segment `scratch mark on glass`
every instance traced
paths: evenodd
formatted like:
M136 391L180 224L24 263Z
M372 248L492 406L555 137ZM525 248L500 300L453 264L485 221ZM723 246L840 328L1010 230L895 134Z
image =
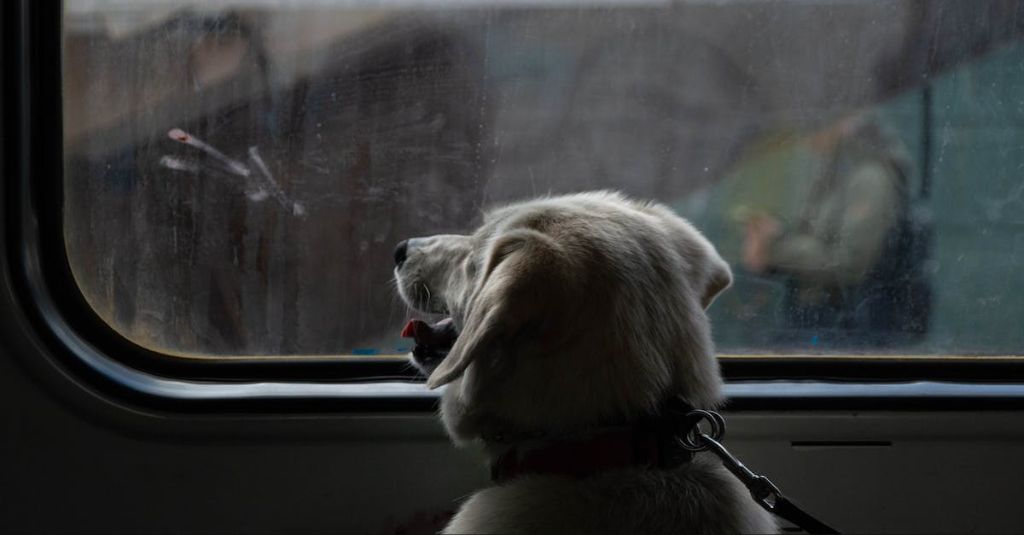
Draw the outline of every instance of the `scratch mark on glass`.
M240 176L247 177L252 173L246 166L239 162L228 157L221 152L199 139L185 132L179 128L173 128L168 132L168 136L172 139L198 149L202 151L210 156L219 163L224 166L226 170Z
M209 144L179 128L172 128L168 133L168 137L197 149L212 158L228 173L244 178L246 182L245 195L250 201L261 202L271 196L284 208L296 216L306 216L306 211L304 205L289 198L272 174L260 155L256 146L250 146L248 150L249 162L259 171L255 175L249 166L229 157ZM161 165L171 170L197 173L202 170L200 165L165 154L160 160Z

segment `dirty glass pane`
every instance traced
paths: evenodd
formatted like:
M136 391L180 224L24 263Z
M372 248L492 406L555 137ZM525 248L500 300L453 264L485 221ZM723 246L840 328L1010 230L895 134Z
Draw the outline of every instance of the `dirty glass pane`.
M710 310L720 351L738 353L1018 354L1024 346L1024 174L1024 15L1013 1L613 1L331 0L207 2L68 0L64 10L65 235L73 272L86 298L103 318L126 337L159 351L196 356L255 355L388 355L407 350L398 333L407 316L390 283L393 245L408 236L471 230L487 205L541 194L608 188L668 203L704 230L733 266L737 282Z

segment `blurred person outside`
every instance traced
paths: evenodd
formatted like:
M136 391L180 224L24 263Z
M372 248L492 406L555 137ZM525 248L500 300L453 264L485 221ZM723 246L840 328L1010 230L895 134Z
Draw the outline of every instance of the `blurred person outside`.
M925 236L911 212L911 177L915 167L906 146L873 112L855 112L801 141L814 156L814 164L804 167L809 176L802 177L803 193L798 193L793 214L772 214L762 210L741 209L735 216L745 228L740 258L745 269L756 275L780 279L785 284L782 305L783 330L777 342L784 346L812 346L820 349L895 346L913 341L926 331L931 293L920 269L926 255Z

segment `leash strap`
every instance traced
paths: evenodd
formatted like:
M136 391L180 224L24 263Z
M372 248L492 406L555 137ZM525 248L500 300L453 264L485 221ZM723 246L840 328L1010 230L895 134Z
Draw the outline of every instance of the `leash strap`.
M770 512L794 524L810 534L838 534L838 531L815 518L800 508L783 496L779 495L777 498L773 509L769 509Z
M784 496L778 488L767 477L754 473L728 452L724 446L718 442L725 434L725 419L715 411L695 410L689 413L688 417L693 418L695 422L689 433L679 439L682 447L690 451L711 451L722 461L724 467L739 479L749 490L753 499L763 508L779 517L788 521L810 534L838 534L838 531L810 515ZM710 436L700 430L698 424L702 420L708 422Z

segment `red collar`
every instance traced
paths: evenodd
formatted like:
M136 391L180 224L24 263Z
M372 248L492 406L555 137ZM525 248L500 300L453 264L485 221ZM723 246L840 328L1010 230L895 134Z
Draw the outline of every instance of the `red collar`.
M491 479L498 484L526 474L555 475L581 478L616 469L637 468L668 468L690 460L691 454L678 446L673 433L667 434L662 430L654 428L621 428L597 433L586 438L550 440L540 443L535 447L525 446L514 446L499 457L491 466Z

